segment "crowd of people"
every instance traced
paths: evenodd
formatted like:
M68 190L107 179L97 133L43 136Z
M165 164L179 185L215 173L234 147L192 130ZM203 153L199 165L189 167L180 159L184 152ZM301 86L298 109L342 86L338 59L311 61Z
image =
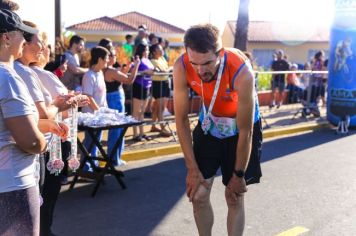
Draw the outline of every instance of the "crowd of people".
M164 137L172 135L166 128L163 121L168 99L171 95L170 73L173 72L174 92L174 103L177 132L184 155L187 169L186 193L193 206L195 221L200 235L211 235L214 217L210 201L210 192L217 170L221 168L226 201L228 207L227 226L229 235L242 235L244 230L244 196L249 184L259 183L262 174L260 164L262 141L261 119L256 91L256 82L250 54L222 47L218 29L210 24L192 26L187 31L184 38L185 53L180 56L171 68L167 62L167 41L153 34L149 34L146 25L140 25L135 39L131 34L125 37L127 42L121 46L127 56L127 61L117 61L117 49L111 39L103 38L90 51L90 59L87 66L79 59L85 48L85 39L77 35L72 36L66 51L60 39L56 40L54 57L45 32L39 30L35 23L22 20L15 12L19 6L9 4L1 6L0 15L0 124L0 210L0 235L54 235L51 228L55 206L62 184L67 181L67 165L60 175L53 175L46 167L51 158L48 150L54 135L61 138L61 157L65 164L71 153L71 143L68 139L69 128L66 122L72 108L81 107L81 111L93 113L104 106L125 114L127 108L125 101L128 96L132 103L131 114L138 121L143 121L150 99L152 118L151 132L157 132ZM286 79L284 74L275 74L271 82L272 94L270 107L282 106L282 93L287 86L290 103L304 101L308 104L316 104L315 108L307 107L313 115L318 115L317 104L319 97L325 102L325 78L323 74L306 74L290 73ZM202 99L202 104L197 125L192 133L188 119L190 94L189 89ZM300 70L299 65L288 63L282 50L278 50L271 67L275 71ZM304 68L316 71L324 70L327 65L322 50L315 55L310 65L306 64ZM108 153L111 153L123 129L110 129L108 136ZM133 128L133 141L151 140L144 132L143 126ZM124 142L115 152L113 159L116 166L126 164L120 157L124 147ZM93 140L86 132L83 144L89 149ZM92 156L98 156L96 147L90 149ZM88 164L86 171L92 171ZM123 86L129 85L130 91ZM99 132L97 139L102 139Z
M317 117L321 116L318 106L320 100L325 107L326 101L325 97L326 93L327 74L319 73L292 73L287 74L283 73L273 74L271 82L271 102L269 106L271 108L275 107L279 108L283 103L284 98L282 93L287 89L288 93L287 102L288 104L295 103L302 103L303 107L302 116L305 117L311 114ZM303 65L299 65L288 61L287 57L282 50L278 50L274 55L274 58L271 67L271 71L296 71L300 70L313 71L327 71L328 62L323 51L318 51L310 62L308 62Z
M161 122L168 98L171 93L168 72L172 71L168 65L164 49L167 45L165 40L152 34L148 35L147 26L141 25L138 29L138 34L134 41L131 35L126 36L127 43L121 47L129 54L129 60L125 62L117 62L117 49L109 38L104 38L94 47L90 49L90 57L88 67L80 58L85 49L85 39L77 35L71 37L66 51L62 41L58 38L53 52L46 33L38 28L35 23L22 20L15 12L19 7L16 3L9 1L1 1L0 20L0 69L1 79L0 156L0 208L2 213L0 217L0 235L53 235L51 228L55 206L62 184L67 183L68 165L67 161L70 157L73 143L70 142L68 120L73 109L79 106L82 112L94 112L102 107L108 107L125 114L125 99L127 95L123 85L132 85L132 116L139 121L143 120L150 97L155 99L151 102L153 118L159 126L153 123L151 131L166 137L172 135ZM61 157L65 166L60 175L52 174L48 167L51 157L49 150L55 136L61 137L60 149ZM108 135L108 152L111 153L122 129L111 129ZM149 138L140 126L134 133L133 140L138 141ZM114 155L114 164L119 165L126 164L120 158L124 142ZM90 135L86 134L83 142L88 149L92 142ZM90 153L97 157L97 151L94 147ZM89 165L86 170L91 171Z

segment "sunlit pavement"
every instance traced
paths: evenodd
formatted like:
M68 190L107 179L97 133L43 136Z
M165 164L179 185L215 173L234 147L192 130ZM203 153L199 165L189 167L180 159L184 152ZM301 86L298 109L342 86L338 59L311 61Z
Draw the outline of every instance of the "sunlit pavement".
M329 128L324 130L288 137L267 140L264 144L262 166L264 175L260 184L251 186L246 196L246 222L245 235L297 235L301 234L306 235L356 235L356 177L356 157L355 152L356 134L355 130L346 136L336 135ZM101 186L95 198L89 197L94 185L89 183L78 185L70 193L65 186L60 196L55 214L53 232L59 235L116 235L120 236L143 235L197 235L193 217L191 205L185 195L185 171L184 162L181 155L132 162L123 168L125 175L124 180L128 187L125 191L121 189L113 177L106 177L106 185ZM211 199L215 214L215 223L213 229L213 235L227 235L225 219L227 212L221 181L221 177L217 176L213 187Z

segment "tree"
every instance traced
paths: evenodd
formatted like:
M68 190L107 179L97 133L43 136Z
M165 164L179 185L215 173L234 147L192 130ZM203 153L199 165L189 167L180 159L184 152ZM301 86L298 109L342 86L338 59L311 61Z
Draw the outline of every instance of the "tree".
M236 25L235 34L234 47L243 51L246 51L247 47L248 35L249 15L249 6L250 0L240 0L239 5L238 16Z

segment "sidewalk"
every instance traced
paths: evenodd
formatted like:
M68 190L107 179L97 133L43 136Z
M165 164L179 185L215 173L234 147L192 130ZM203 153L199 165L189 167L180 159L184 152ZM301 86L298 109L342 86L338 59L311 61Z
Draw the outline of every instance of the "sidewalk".
M265 106L260 108L263 119L262 122L264 129L264 133L263 131L264 138L270 138L285 135L290 135L296 133L314 130L322 128L328 127L329 125L326 119L326 108L324 107L320 108L321 116L317 117L310 116L307 118L301 118L301 104L292 104L290 105L284 105L278 109L276 108L271 109ZM127 132L125 136L125 149L122 155L122 159L126 161L131 161L138 160L165 155L176 154L182 152L178 141L178 137L174 136L168 137L161 137L158 132L150 132L151 126L144 126L144 130L147 135L153 139L149 141L144 140L139 142L131 140L133 136L131 127ZM193 129L197 122L197 117L193 117L191 120L191 128ZM174 134L176 131L176 127L174 122L168 124ZM106 140L107 133L103 133L103 140ZM174 117L170 117L172 120Z

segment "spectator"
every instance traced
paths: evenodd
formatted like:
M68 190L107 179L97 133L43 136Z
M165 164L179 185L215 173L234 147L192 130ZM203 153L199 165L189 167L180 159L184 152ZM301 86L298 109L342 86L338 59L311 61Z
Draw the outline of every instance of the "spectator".
M127 56L127 57L131 59L133 55L133 36L131 34L127 34L125 37L126 42L125 43L122 47L123 47L124 51Z
M309 90L311 91L310 98L311 108L312 106L311 112L314 116L318 117L320 116L320 112L318 106L318 102L317 100L319 96L324 96L325 94L325 90L322 85L323 74L319 73L313 73L311 77L310 84L309 83L310 88ZM312 60L311 67L312 71L320 71L323 69L324 61L324 53L323 51L319 51L314 55L314 59Z
M159 43L158 37L153 33L150 33L148 37L149 43L149 45L154 45Z
M287 89L289 90L288 99L288 103L290 104L299 102L301 97L302 97L303 90L302 85L300 81L299 74L298 75L295 73L291 73L287 75ZM291 71L295 71L298 70L298 65L296 64L292 64L290 68Z
M163 56L168 63L169 59L169 41L163 38L159 37L158 40L158 42L161 46L163 50Z
M149 49L147 44L139 44L136 49L135 53L135 57L138 56L141 61L138 70L139 74L133 84L132 88L133 104L133 114L132 112L133 117L139 121L143 121L145 112L148 102L150 95L150 91L152 84L152 76L154 67L148 58L149 53ZM151 138L143 133L143 126L139 126L139 132L137 131L137 127L133 127L133 134L134 132L133 141L140 141L143 139L150 140Z
M83 94L87 95L90 101L88 106L84 106L82 109L83 112L88 112L93 113L101 107L107 107L106 96L106 88L105 84L104 75L102 71L107 65L109 58L109 52L105 47L97 46L91 49L90 69L84 74L82 84ZM90 145L92 141L88 132L86 132L85 137L83 142L85 146L91 154L91 156L96 157L98 149L94 146L90 151ZM86 170L92 170L89 164L86 162ZM101 138L101 132L98 133L98 140L102 139ZM94 161L94 163L98 164L98 161Z
M55 123L54 119L59 112L69 109L72 105L72 95L64 95L62 94L56 97L52 97L51 94L41 81L38 74L29 66L33 63L38 63L43 55L44 47L41 36L38 32L37 34L25 34L24 36L26 41L23 48L23 56L16 61L14 66L16 70L20 75L24 81L36 106L40 119L47 119ZM46 168L47 164L50 159L50 155L49 152L45 152L40 159L41 163L41 179L40 186L41 194L44 200L42 207L41 205L40 235L50 235L50 226L52 222L53 212L57 196L55 193L58 185L53 184L52 177ZM46 140L50 146L53 139L51 134L46 134ZM25 21L24 23L29 26L36 28L34 23ZM58 122L58 124L65 125L61 122Z
M144 24L143 24L138 27L138 33L134 41L134 50L135 52L139 44L144 44L148 45L148 35L147 26Z
M70 40L69 45L69 49L64 53L65 57L68 62L67 65L68 67L62 78L60 78L64 85L70 90L81 90L80 86L81 82L81 78L86 71L87 73L88 69L86 68L80 67L80 62L79 55L83 52L84 48L84 39L78 35L74 35Z
M106 68L103 69L104 77L107 93L106 97L107 103L109 108L118 110L121 113L125 113L125 94L123 89L122 84L132 84L136 77L138 69L140 62L139 58L137 57L134 63L134 67L133 67L129 76L123 73L119 70L113 67L116 61L116 54L114 48L107 44L100 44L101 40L98 45L105 47L109 52L109 61ZM110 129L108 135L108 153L111 153L116 142L122 131L122 129ZM114 164L119 165L126 163L120 159L124 146L124 139L117 151L113 154Z
M49 170L45 168L45 175L44 182L42 190L42 196L44 201L41 207L40 218L40 235L45 236L52 235L51 229L55 207L57 201L61 186L61 180L67 179L67 170L68 166L67 159L69 158L71 149L71 143L68 141L61 141L61 158L65 165L63 169L59 175L51 174ZM45 70L43 68L48 62L50 53L49 48L47 42L47 37L45 33L41 33L41 38L43 45L43 52L40 57L36 57L35 61L31 63L31 68L37 75L39 79L47 90L48 90L52 98L57 97L63 95L68 95L68 91L55 74ZM74 98L80 100L85 96L79 95ZM67 118L67 112L61 114L63 118ZM46 158L45 166L47 166L48 160ZM47 156L44 157L47 158L49 157Z
M278 108L282 105L283 101L283 93L285 86L285 74L276 74L272 76L271 87L272 88L271 95L271 101L270 108L275 107L277 101L277 108ZM273 61L272 64L271 69L274 71L287 71L289 68L289 63L284 59L284 53L281 49L276 52L277 60ZM278 89L278 98L276 98L276 92Z
M152 122L157 122L155 121L162 122L163 120L163 113L167 106L169 95L170 97L169 79L169 75L152 75L152 95L154 99L152 106ZM151 62L154 66L156 72L167 72L171 71L166 60L164 59L163 54L163 49L160 44L155 44L150 47ZM161 129L158 128L153 124L151 128L151 132L159 132L162 137L167 137L171 136L171 133L165 128L165 124L160 124Z
M22 48L24 43L23 32L32 33L36 33L35 29L25 26L17 14L1 8L0 13L0 81L0 134L2 141L0 144L0 207L1 211L0 218L0 235L39 235L39 210L40 206L39 201L40 198L36 178L36 159L38 159L38 154L44 152L47 147L46 141L43 135L38 128L38 118L35 105L24 82L15 71L13 67L14 60L20 57L22 53Z

